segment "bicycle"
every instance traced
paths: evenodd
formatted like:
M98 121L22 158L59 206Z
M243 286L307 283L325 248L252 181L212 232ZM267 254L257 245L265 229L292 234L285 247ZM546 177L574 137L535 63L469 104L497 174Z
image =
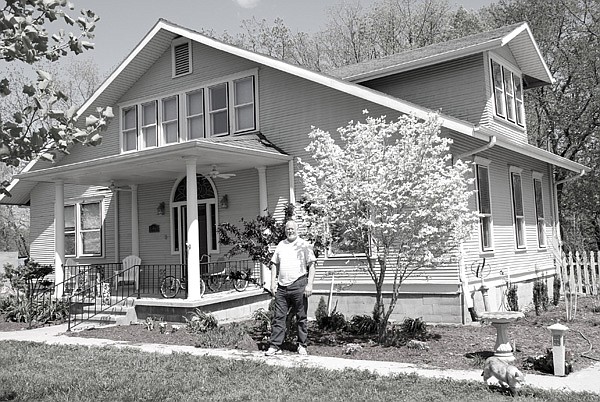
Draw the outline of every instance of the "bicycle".
M251 276L251 270L247 269L243 271L234 271L226 273L225 267L222 271L215 273L207 275L207 285L210 290L214 292L218 291L226 282L232 282L233 287L236 291L240 292L245 291L248 286L249 282L254 282Z
M180 279L172 275L166 275L161 282L160 289L161 293L164 298L172 298L176 297L181 290L187 290L187 283L186 278L183 277ZM206 289L206 285L203 279L200 277L200 297L204 296Z

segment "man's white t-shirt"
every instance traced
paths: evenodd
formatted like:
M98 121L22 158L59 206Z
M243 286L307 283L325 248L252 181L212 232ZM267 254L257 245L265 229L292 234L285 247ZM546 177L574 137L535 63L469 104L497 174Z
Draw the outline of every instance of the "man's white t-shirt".
M307 274L307 268L309 264L316 261L312 246L305 240L298 237L291 243L286 239L282 240L277 246L271 261L272 262L279 265L278 285L282 286L288 286L301 277Z

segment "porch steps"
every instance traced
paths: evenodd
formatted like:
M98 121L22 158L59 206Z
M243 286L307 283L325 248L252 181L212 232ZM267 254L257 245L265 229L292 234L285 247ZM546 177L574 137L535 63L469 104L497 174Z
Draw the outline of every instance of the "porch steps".
M83 307L84 317L87 317L83 323L77 326L87 329L93 327L97 327L111 325L127 325L137 320L135 309L135 298L128 298L118 303L112 300L110 304L117 303L108 307L107 308L107 303L102 304L98 300L94 306L94 304L88 305ZM94 312L99 312L95 314Z

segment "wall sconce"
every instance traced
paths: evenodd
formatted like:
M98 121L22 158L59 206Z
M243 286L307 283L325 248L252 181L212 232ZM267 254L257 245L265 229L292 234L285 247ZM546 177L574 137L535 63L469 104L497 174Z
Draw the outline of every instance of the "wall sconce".
M158 216L159 215L164 215L165 213L165 204L164 202L160 202L156 210Z
M224 209L227 209L229 205L228 196L229 195L225 195L220 199L219 204L219 206Z

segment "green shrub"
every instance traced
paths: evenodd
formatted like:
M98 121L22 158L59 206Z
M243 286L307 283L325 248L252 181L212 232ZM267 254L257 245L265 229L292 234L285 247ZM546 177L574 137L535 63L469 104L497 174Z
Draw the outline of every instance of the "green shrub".
M508 284L506 293L507 299L508 310L511 311L519 311L518 298L518 288L516 284Z
M376 334L378 329L378 323L374 319L374 318L368 315L355 315L351 318L349 326L350 331L356 334L361 335L369 335Z
M538 279L534 282L533 291L533 299L535 310L536 316L540 316L542 309L547 312L549 299L548 294L548 288L545 279Z
M186 323L186 328L189 332L196 333L203 333L215 328L219 325L217 320L212 314L206 313L197 308L196 308L194 312L189 314L191 317L188 321L188 318L184 316Z
M554 276L553 283L553 304L554 306L558 306L560 300L560 296L561 280L559 276L560 275L555 274Z
M317 324L320 328L322 328L321 324L326 317L328 317L327 304L323 296L321 296L317 307L315 311L315 317Z
M411 340L425 341L431 337L429 331L425 322L420 317L415 319L411 318L406 318L401 324L397 324L388 329L385 335L384 344L386 346L391 346L398 347L406 345Z

